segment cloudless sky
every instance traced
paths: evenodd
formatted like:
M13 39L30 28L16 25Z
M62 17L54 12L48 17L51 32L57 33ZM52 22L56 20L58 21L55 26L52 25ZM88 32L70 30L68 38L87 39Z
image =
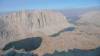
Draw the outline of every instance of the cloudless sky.
M13 11L21 10L30 9L64 9L67 8L65 9L69 8L67 9L74 8L82 8L93 7L97 6L100 7L100 0L0 0L0 12L4 12Z

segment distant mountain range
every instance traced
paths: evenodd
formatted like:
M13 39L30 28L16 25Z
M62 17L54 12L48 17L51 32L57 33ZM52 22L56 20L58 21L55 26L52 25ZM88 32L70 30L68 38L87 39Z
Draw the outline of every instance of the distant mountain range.
M92 11L100 11L100 7L91 7L87 8L82 8L72 9L68 9L58 10L65 15L69 21L69 22L74 23L79 19L80 19L80 16L85 13Z

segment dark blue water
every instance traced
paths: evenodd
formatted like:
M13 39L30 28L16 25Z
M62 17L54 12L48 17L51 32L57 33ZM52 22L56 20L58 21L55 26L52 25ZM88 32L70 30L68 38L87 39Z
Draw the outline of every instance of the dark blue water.
M58 52L60 51L55 50L55 52L51 54L52 53L46 53L42 56L100 56L100 47L97 48L89 50L85 50L77 49L73 49L66 52L67 51ZM4 52L6 53L2 55L4 56L38 56L38 54L34 54L33 52L20 52L11 50L7 52Z
M17 41L14 41L7 44L5 46L3 49L4 51L9 49L11 48L18 49L16 50L24 49L25 51L29 51L37 49L39 47L40 47L42 40L42 38L40 37L31 37Z
M49 36L54 37L59 36L61 33L66 32L71 32L75 30L75 27L70 27L66 28L58 32L51 35Z
M49 53L44 54L44 56L100 56L100 47L98 47L98 48L90 50L85 50L77 49L69 50L68 52L64 51L60 52L59 51L55 51L55 52L51 54Z

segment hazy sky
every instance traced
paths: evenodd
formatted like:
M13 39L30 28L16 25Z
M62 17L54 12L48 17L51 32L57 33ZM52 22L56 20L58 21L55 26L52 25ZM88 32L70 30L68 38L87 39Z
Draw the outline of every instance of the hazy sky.
M13 11L24 9L64 9L67 8L65 9L69 8L67 9L74 8L82 8L91 7L100 6L100 0L0 0L0 12L4 12Z

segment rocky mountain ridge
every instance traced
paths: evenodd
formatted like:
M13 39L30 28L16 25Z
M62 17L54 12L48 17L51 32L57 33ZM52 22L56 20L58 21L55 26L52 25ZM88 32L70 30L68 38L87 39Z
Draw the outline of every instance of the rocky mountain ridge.
M27 38L27 36L34 36L34 33L37 32L42 32L47 35L51 35L58 32L63 29L68 27L69 25L69 24L65 16L59 12L49 11L50 10L46 10L44 11L24 11L14 12L4 15L0 16L0 44L2 47L2 43L6 43L4 42L8 43L9 41L13 41L21 39Z

